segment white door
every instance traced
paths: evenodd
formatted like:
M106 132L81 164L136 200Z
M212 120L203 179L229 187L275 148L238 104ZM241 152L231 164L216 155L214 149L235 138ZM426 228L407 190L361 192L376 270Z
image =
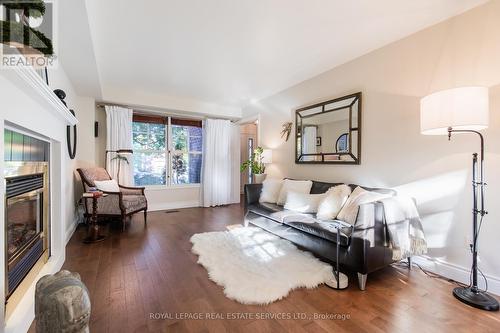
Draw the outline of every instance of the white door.
M241 147L240 151L241 159L240 164L249 159L253 151L257 146L257 125L254 123L247 124L241 125ZM252 175L251 170L246 170L241 173L241 182L240 180L241 188L241 193L243 193L244 185L252 182Z

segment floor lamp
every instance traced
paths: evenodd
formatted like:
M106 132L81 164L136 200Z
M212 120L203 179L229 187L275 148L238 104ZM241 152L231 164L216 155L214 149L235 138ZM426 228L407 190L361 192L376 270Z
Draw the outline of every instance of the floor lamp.
M484 162L484 138L479 131L488 127L489 111L489 103L488 88L480 87L462 87L436 92L421 99L421 133L425 135L447 135L450 141L453 133L467 133L477 135L480 140L480 146L479 163L477 153L473 153L473 180L472 184L473 190L472 217L473 239L470 245L472 256L471 279L469 287L455 287L452 294L462 302L474 307L485 310L494 311L499 311L499 304L496 299L478 288L478 269L477 265L478 247L478 238L483 218L487 213L484 206L484 187L485 187L483 166Z
M105 155L105 168L107 171L107 158L109 153L115 153L118 155L129 155L133 154L133 150L129 149L119 149L117 150L106 150ZM117 181L119 182L120 171L121 163L121 159L120 161L119 159L118 164Z

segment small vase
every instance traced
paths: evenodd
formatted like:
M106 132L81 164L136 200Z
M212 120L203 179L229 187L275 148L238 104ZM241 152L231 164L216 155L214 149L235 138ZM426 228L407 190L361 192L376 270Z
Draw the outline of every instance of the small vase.
M257 184L261 184L265 179L267 175L265 174L254 174L254 182Z

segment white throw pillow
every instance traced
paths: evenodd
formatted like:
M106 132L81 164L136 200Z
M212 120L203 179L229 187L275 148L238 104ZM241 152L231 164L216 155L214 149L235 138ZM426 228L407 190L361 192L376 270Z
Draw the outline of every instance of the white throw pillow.
M116 180L112 179L110 180L98 181L94 181L94 183L97 189L101 191L110 192L120 192L119 187L119 186Z
M279 205L284 205L287 199L287 196L289 192L294 192L307 194L311 192L310 191L312 186L312 181L308 180L309 181L300 181L294 180L286 179L283 181L283 185L279 194L278 200L277 203Z
M351 192L351 188L344 184L330 188L326 193L325 192L326 196L319 205L317 213L317 218L321 220L331 220L335 219L344 205L347 201Z
M280 191L282 187L283 181L282 179L276 179L268 178L270 179L265 179L263 182L263 186L262 191L260 195L259 202L266 203L272 203L276 204L277 201L279 196Z
M286 202L284 208L288 210L296 211L302 213L316 213L319 205L322 200L326 197L326 193L318 194L299 193L290 191L287 196Z
M367 203L378 201L388 197L388 195L375 192L368 191L358 186L351 194L339 213L337 217L338 220L344 221L352 225L356 224L356 221L360 205Z

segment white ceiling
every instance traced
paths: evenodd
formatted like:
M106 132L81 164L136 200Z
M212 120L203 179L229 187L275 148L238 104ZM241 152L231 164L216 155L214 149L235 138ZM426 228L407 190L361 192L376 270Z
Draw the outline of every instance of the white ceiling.
M485 2L485 0L294 0L154 0L142 1L120 0L85 0L96 67L95 81L100 88L104 101L119 91L125 96L132 94L139 96L167 96L241 108L250 103L278 92L364 54ZM88 75L87 67L71 68L69 75L78 89L79 76Z

